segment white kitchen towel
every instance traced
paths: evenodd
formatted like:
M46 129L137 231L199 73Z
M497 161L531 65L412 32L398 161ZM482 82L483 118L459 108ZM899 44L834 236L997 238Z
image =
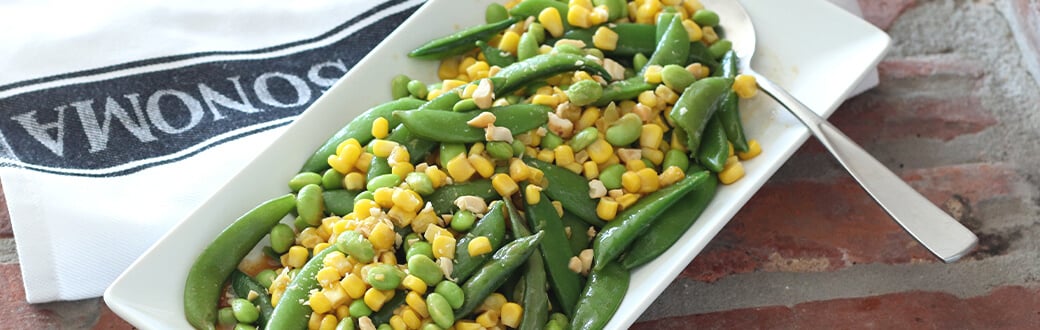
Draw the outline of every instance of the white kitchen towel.
M29 303L96 297L147 248L206 199L339 78L421 4L420 0L365 1L361 0L278 1L274 0L198 1L121 0L98 2L54 0L0 2L0 73L0 177L7 200ZM830 0L849 4L857 10L855 0Z

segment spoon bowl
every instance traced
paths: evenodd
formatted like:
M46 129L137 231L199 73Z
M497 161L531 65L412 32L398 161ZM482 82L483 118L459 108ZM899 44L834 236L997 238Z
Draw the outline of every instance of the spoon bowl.
M740 73L755 77L758 88L781 104L806 126L809 130L874 200L905 230L935 256L944 262L954 262L973 250L978 241L977 236L920 194L844 134L781 87L762 75L754 71L751 66L756 44L756 34L752 20L739 1L731 0L700 0L705 6L718 14L726 38L732 42L732 48L740 60Z

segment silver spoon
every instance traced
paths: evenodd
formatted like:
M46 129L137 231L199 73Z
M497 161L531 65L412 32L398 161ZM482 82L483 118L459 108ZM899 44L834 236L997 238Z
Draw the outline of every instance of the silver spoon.
M740 73L753 75L757 81L758 87L786 108L805 125L808 129L882 208L911 235L933 254L944 262L954 262L972 250L977 243L977 236L918 193L839 130L799 101L782 88L751 68L751 59L755 52L756 36L752 21L740 3L735 0L700 0L705 6L718 14L727 38L732 41L734 50L740 59Z

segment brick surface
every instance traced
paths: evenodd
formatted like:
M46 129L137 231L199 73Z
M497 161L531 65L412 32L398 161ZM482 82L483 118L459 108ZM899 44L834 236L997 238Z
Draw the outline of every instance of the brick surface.
M0 183L0 205L3 205L0 208L0 238L8 238L13 237L13 232L9 212L6 206L6 197L3 191L2 183Z
M1033 0L1014 0L1010 2L1010 12L1006 14L1010 16L1009 21L1027 68L1031 71L1035 81L1040 85L1040 2Z
M863 13L863 17L869 22L882 29L888 29L904 11L915 4L915 0L859 0L858 2Z
M60 318L52 311L41 307L28 304L25 299L21 274L18 264L0 264L0 283L2 287L0 297L0 319L3 323L2 327L7 327L19 329L55 329L60 327L61 323Z
M1040 325L1040 290L1018 286L1010 286L996 289L984 296L962 299L950 294L931 292L908 292L861 298L841 299L802 303L791 307L777 306L744 309L663 319L635 324L632 329L766 329L770 328L799 329L803 328L818 329L1028 329Z
M818 179L814 178L769 181L681 274L702 281L713 281L727 275L755 271L814 272L842 269L856 264L873 263L902 264L920 262L933 262L934 258L905 232L848 176ZM1017 177L1014 170L1003 164L970 164L918 170L903 171L902 178L937 205L967 202L969 207L980 201L1008 195Z
M134 329L131 325L112 312L102 301L101 303L101 311L97 323L91 328L95 330L121 330Z

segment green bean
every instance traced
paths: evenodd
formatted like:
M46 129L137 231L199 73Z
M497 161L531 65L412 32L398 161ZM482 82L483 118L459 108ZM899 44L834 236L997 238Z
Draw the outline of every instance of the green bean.
M729 155L729 144L726 137L725 132L718 115L714 115L709 120L704 130L700 146L697 151L696 156L700 164L712 171L717 173L722 171Z
M627 113L612 124L605 132L605 139L612 145L619 147L624 147L631 144L640 138L643 123L641 118L636 113Z
M455 317L460 318L470 314L476 307L480 305L487 296L507 280L510 274L526 261L542 241L544 232L539 232L531 236L517 239L505 245L493 254L491 259L461 286L465 295L463 306L455 310Z
M486 23L492 23L501 21L509 18L509 14L508 9L501 4L497 3L492 3L487 6L485 13L485 19Z
M426 85L422 82L418 80L413 80L407 83L407 88L408 92L414 97L421 99L426 99L428 92Z
M548 306L547 281L542 256L538 253L532 253L526 261L521 283L523 288L522 297L519 301L523 306L521 322L519 329L524 330L541 329L548 318ZM514 237L521 238L530 236L531 232L526 227L526 221L509 198L503 200L510 219L510 223Z
M718 25L720 20L719 16L714 12L710 10L706 9L699 9L694 13L692 18L694 22L701 26L713 27Z
M748 144L743 130L742 123L738 109L739 99L734 91L729 91L717 110L717 115L722 123L728 140L733 146L735 151L748 152ZM737 75L738 63L739 59L734 51L730 51L723 57L721 65L722 69L718 71L723 77L732 78Z
M691 84L696 81L696 77L689 71L683 67L678 65L671 64L663 67L661 74L662 82L671 89L679 91L684 90Z
M437 325L442 328L449 328L455 323L455 316L452 312L452 308L446 298L440 294L435 292L429 294L426 299L427 307L430 316Z
M374 288L378 290L393 290L400 284L405 274L400 270L397 267L382 263L378 263L368 268L366 279L369 284Z
M628 23L616 23L614 24L603 25L618 35L618 39L614 50L606 51L605 54L615 58L628 58L637 54L648 54L653 52L656 46L656 42L654 38L655 30L655 26L650 24ZM596 31L599 27L584 29L574 29L566 32L561 39L569 39L580 40L586 43L586 45L593 45L593 37Z
M391 174L384 174L370 179L366 185L367 190L374 192L380 188L390 188L395 187L401 184L402 179L399 175L390 173Z
M434 292L444 297L453 310L461 307L464 301L464 294L461 287L452 281L442 281L436 285Z
M587 223L598 228L605 224L596 214L596 202L588 197L589 193L588 181L582 176L561 167L534 159L525 159L525 163L542 171L546 180L550 184L541 192L553 200L559 201L565 210L572 213Z
M344 175L335 170L330 168L323 173L321 177L321 185L324 190L340 189L343 188L343 181Z
M312 172L301 172L292 178L288 183L289 187L293 192L297 192L305 186L309 184L322 184L322 178L319 174Z
M410 189L423 196L429 195L433 193L434 189L432 181L426 173L422 172L412 172L407 174L404 181L407 183Z
M262 328L270 318L273 311L273 306L271 302L271 298L267 290L270 284L265 286L260 280L260 274L257 275L257 281L243 273L237 270L231 274L231 288L237 297L242 298L248 298L250 292L254 292L258 295L253 300L259 313L254 321L258 321L258 323ZM252 321L238 320L247 323L253 323ZM274 275L273 270L270 275Z
M602 329L612 317L620 305L629 286L630 276L628 270L613 262L602 268L591 271L577 310L571 320L570 329L579 330Z
M487 41L519 20L516 18L509 18L504 20L492 23L475 26L445 37L433 40L408 53L409 57L425 59L441 59L447 57L461 54L474 48L474 43L478 40Z
M719 102L731 88L733 79L717 77L708 77L697 81L689 86L682 94L676 102L669 114L670 119L687 135L686 146L689 150L694 151L699 147L702 133L709 119L716 110Z
M541 231L546 237L539 248L541 254L544 260L550 283L550 290L560 303L560 307L565 313L570 314L574 312L581 287L581 277L569 268L570 259L574 256L570 248L561 219L551 201L542 194L538 203L530 204L524 199L526 215L532 230Z
M317 253L303 266L290 282L275 308L267 325L267 329L306 329L308 317L313 312L310 306L301 302L309 300L310 291L321 287L316 278L316 273L324 267L324 257L330 253L338 250L338 243Z
M427 199L432 205L437 214L443 214L452 213L454 207L454 202L458 197L465 196L475 196L480 197L486 201L499 198L500 197L491 184L490 180L481 179L479 180L473 180L466 182L443 186L434 191Z
M409 110L418 108L427 102L412 98L400 98L374 107L361 114L338 131L321 146L309 158L300 172L321 172L329 168L328 157L335 154L337 148L340 143L351 138L356 139L361 145L365 145L373 138L371 131L373 121L380 116L390 121L390 127L394 127L399 124L392 116L393 111L400 110Z
M683 236L709 204L715 193L718 182L715 177L708 175L699 178L695 188L684 196L680 201L660 214L660 219L643 234L640 239L632 243L622 260L621 265L627 269L632 269L653 260L662 254Z
M621 176L626 170L625 166L620 164L614 164L606 167L600 172L599 179L604 185L608 189L618 189L622 187L621 180Z
M407 126L412 133L419 137L439 142L458 143L469 143L485 141L485 130L466 124L482 112L477 111L465 112L416 111L394 113ZM524 133L545 124L548 120L547 113L552 110L543 105L523 104L496 107L486 110L496 116L495 126L509 129L513 135Z
M333 190L325 190L322 194L326 210L330 213L341 216L348 214L353 211L354 200L358 193L356 192L343 189L337 189Z
M407 75L401 74L397 74L391 81L391 95L394 100L406 97L410 95L410 93L408 89L408 85L411 80Z
M339 235L334 246L363 263L369 263L374 259L375 253L374 249L370 241L359 232L355 231L346 231Z
M582 80L571 85L565 92L569 100L573 105L584 106L592 103L600 98L603 92L603 87L598 82L591 80Z
M457 241L455 252L455 264L452 271L452 276L459 282L463 282L467 279L483 264L490 258L490 254L485 254L474 256L470 256L468 252L468 246L471 241L477 237L487 237L492 249L496 250L501 247L505 239L505 227L504 214L500 203L493 203L483 218L476 222L475 226L464 236ZM452 222L453 226L456 220L453 216Z
M417 254L408 258L407 265L410 274L419 278L425 282L428 286L433 286L443 280L443 274L438 264L429 257L422 254Z
M217 316L217 306L224 282L235 269L239 263L270 230L274 226L293 209L295 202L294 195L289 194L267 201L246 213L221 232L201 253L196 259L188 273L184 291L184 309L186 318L193 327L200 329L212 329Z
M689 166L689 162L687 154L681 151L676 149L670 149L665 155L665 157L661 165L662 169L666 169L672 166L676 166L685 173L686 173ZM617 189L615 188L609 188L612 189ZM620 180L620 177L617 178Z
M589 145L594 142L598 139L598 131L595 126L591 126L583 129L574 135L569 142L569 144L573 150L573 151L577 152L585 149Z
M506 80L501 84L495 84L495 95L502 95L510 94L534 81L542 80L560 73L579 70L602 76L607 81L611 80L610 74L600 65L593 61L586 59L583 54L554 53L536 55L525 60L517 62L500 70L495 77L502 77Z
M279 223L271 228L270 233L271 246L274 251L280 254L286 253L290 247L295 243L295 233L291 227L285 224Z

